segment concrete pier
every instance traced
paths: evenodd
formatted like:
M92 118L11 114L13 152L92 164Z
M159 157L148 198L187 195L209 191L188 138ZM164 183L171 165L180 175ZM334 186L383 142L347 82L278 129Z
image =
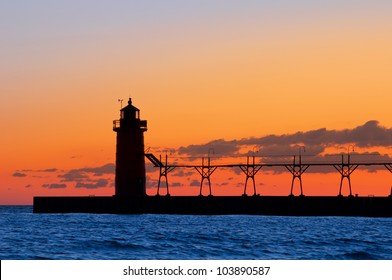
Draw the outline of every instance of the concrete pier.
M147 196L136 198L121 199L115 196L111 197L34 197L33 213L99 213L122 214L182 214L205 215L228 215L232 214L257 215L300 216L352 216L375 217L392 217L392 198L388 197L343 197L321 196L308 197L304 196L214 196Z

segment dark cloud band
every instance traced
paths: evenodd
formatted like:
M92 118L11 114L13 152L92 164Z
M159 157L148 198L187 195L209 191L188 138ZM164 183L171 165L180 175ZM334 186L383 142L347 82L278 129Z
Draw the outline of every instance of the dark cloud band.
M392 146L392 128L387 128L380 125L378 121L371 120L362 125L352 129L336 130L328 130L325 128L303 132L297 132L293 134L273 135L269 135L257 138L256 137L227 141L222 139L211 141L205 144L195 145L191 145L184 147L178 149L179 154L186 154L192 156L205 155L209 149L213 148L216 154L238 154L243 146L258 146L259 154L272 155L286 155L297 154L300 145L306 146L308 152L317 155L325 151L325 147L340 145L351 144L361 148L372 147L388 147Z

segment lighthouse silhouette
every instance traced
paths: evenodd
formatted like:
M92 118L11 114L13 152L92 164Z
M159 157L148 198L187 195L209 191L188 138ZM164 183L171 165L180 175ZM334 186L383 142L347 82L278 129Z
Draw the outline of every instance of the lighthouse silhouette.
M140 110L132 105L132 101L129 97L128 105L120 110L120 120L113 120L113 130L117 133L116 146L116 159L115 182L115 196L119 198L141 197L146 195L146 176L144 154L144 137L143 133L147 130L147 120L140 120Z

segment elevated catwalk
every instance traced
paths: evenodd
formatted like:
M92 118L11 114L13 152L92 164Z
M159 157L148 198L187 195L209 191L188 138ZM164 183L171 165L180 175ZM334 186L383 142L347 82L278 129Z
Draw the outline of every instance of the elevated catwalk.
M34 213L100 213L123 214L139 214L143 213L158 214L184 214L207 215L226 215L234 214L257 215L302 216L353 216L376 217L392 217L392 197L323 197L289 196L285 197L281 196L206 196L200 197L196 196L192 197L176 196L145 196L145 197L122 199L114 197L34 197Z

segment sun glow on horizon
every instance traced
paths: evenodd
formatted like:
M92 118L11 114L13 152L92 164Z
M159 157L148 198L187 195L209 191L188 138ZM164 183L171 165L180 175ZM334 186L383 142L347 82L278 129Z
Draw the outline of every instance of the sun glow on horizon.
M0 54L0 117L2 121L0 185L0 204L31 204L34 195L113 195L116 135L112 130L112 121L119 118L120 100L132 97L148 125L144 145L157 155L168 153L171 161L180 156L195 157L198 163L213 148L212 161L217 162L219 156L235 156L229 160L246 162L246 155L287 155L289 163L304 145L307 151L301 151L305 161L314 155L340 159L341 154L351 153L353 160L363 158L389 161L392 145L391 91L390 74L392 70L392 23L390 19L392 4L387 1L300 1L295 3L285 0L268 3L264 1L201 1L165 1L150 5L146 2L118 1L97 4L93 1L59 1L43 4L23 0L17 2L0 2L0 20L3 42ZM361 195L389 195L390 172L383 167L379 169L358 168L352 175L353 188ZM255 177L258 190L265 195L287 195L291 184L291 175L288 171L278 172L263 167ZM303 179L307 195L335 194L340 181L339 173L332 168L329 172L306 172ZM211 178L215 195L242 193L245 177L241 170L218 168ZM195 169L175 170L167 178L174 194L198 194L201 178ZM159 172L148 165L148 194L155 194Z

